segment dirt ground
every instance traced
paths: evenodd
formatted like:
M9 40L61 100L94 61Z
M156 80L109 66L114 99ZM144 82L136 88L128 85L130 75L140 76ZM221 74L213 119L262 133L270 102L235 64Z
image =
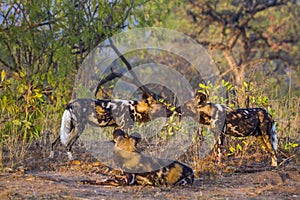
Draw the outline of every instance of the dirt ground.
M227 160L223 167L216 170L212 168L213 164L203 160L201 167L195 170L196 176L193 186L169 187L135 186L116 186L102 185L103 181L110 177L115 171L103 165L95 160L83 149L74 148L75 156L80 161L71 163L67 162L67 158L63 148L58 148L54 159L48 159L49 151L40 145L35 145L29 149L25 162L14 168L6 168L0 174L0 199L300 199L300 177L299 154L294 154L288 157L280 154L280 163L279 167L275 168L268 167L268 159L253 159L263 155L255 155L241 163L241 158L234 158Z

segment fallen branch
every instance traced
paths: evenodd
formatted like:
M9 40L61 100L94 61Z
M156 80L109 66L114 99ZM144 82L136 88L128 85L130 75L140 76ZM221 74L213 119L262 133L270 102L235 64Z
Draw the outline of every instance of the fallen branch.
M288 157L285 159L280 163L279 163L278 167L282 166L283 164L292 159L295 157L295 154L291 155L293 156Z

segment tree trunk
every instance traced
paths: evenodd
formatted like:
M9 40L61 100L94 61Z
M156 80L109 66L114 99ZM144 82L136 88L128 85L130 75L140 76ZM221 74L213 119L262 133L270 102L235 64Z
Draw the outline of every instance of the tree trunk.
M247 96L246 94L242 92L241 87L242 89L245 78L245 72L246 64L241 64L239 67L235 59L232 52L228 49L229 50L225 50L224 53L226 59L232 72L233 78L233 86L234 84L237 88L237 90L235 92L235 98L234 96L236 106L241 107L247 107Z
M0 145L0 170L3 166L3 146L1 142Z

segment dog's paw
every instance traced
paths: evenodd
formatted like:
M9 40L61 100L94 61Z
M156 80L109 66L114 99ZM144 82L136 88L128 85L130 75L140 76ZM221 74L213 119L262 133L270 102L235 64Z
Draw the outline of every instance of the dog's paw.
M51 151L49 157L51 159L55 158L54 157L54 151Z

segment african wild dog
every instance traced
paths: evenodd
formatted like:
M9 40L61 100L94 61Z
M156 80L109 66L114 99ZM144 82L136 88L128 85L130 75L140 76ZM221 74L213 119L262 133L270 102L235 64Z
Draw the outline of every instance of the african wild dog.
M221 158L221 146L223 143L224 138L224 134L232 136L239 137L255 136L271 155L272 157L272 166L277 166L277 156L276 151L277 147L277 143L275 123L270 114L265 110L261 108L233 109L223 105L211 103L206 102L207 98L205 94L201 93L197 93L195 98L185 102L183 107L175 109L178 111L187 116L194 116L199 123L206 125L210 125L212 131L216 138L218 135L218 149L217 147L220 162Z
M86 125L89 124L96 126L103 127L113 126L114 127L128 128L135 122L147 122L159 117L167 117L171 116L173 112L164 104L156 101L149 95L143 95L143 100L139 101L133 100L122 100L114 99L116 100L92 99L76 99L68 103L62 117L60 132L60 135L52 142L50 158L54 158L54 147L60 139L62 144L67 147L66 148L69 160L73 160L71 150L72 146L83 132Z
M121 130L119 129L114 131L114 139L115 143L114 152L114 161L117 167L121 169L126 177L126 183L129 185L137 184L141 185L164 186L175 186L188 184L192 184L194 179L194 173L192 169L186 165L177 161L164 159L152 158L152 157L143 155L137 148L137 144L141 137L137 135L133 136L129 136Z

